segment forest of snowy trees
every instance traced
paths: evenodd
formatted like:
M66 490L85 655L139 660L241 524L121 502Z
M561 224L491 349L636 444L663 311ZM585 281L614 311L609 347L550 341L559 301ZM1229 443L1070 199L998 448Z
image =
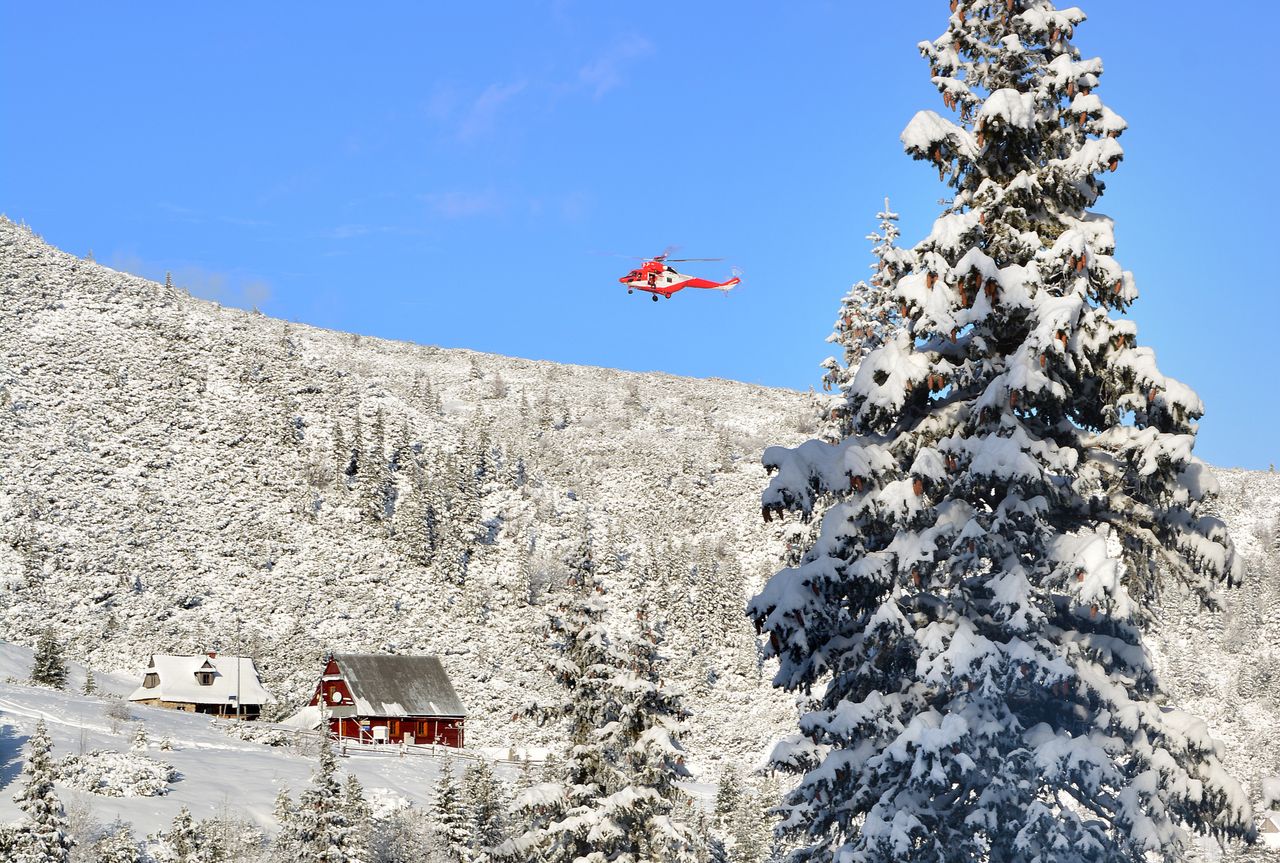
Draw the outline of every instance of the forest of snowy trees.
M174 775L138 725L129 752L55 753L45 717L34 723L11 789L22 817L0 829L0 860L116 863L315 860L330 863L821 863L911 860L1058 863L1177 860L1206 850L1242 860L1279 779L1280 651L1274 639L1279 516L1271 478L1229 476L1235 514L1251 504L1248 535L1230 535L1216 475L1192 454L1202 402L1138 343L1136 278L1117 262L1112 221L1092 210L1123 159L1124 120L1100 101L1101 60L1084 58L1071 42L1084 14L1039 0L953 0L943 35L918 47L950 118L920 110L901 134L906 153L935 167L952 194L927 237L907 248L887 199L869 238L872 275L841 298L819 394L776 393L382 343L222 310L50 249L25 229L0 220L4 351L0 382L0 455L13 470L0 493L0 576L5 640L36 646L28 683L60 691L68 686L67 655L103 670L137 667L147 653L227 649L254 656L280 698L269 719L293 712L329 649L441 654L457 677L484 746L544 746L548 757L502 774L486 757L446 759L430 780L430 805L378 806L326 738L316 741L309 784L277 791L270 831L244 812L179 813L165 829L144 836L127 822L79 824L59 796L64 787L102 794L101 773L129 774L139 793L166 793Z

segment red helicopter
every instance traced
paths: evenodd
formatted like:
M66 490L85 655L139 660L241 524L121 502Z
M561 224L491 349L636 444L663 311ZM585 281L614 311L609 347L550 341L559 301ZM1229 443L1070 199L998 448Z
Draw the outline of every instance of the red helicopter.
M679 262L706 261L719 261L724 259L718 258L696 258L670 259L667 252L652 258L646 259L640 267L619 278L619 282L628 286L628 293L638 290L651 293L653 301L657 302L660 295L669 299L675 293L687 288L716 289L728 292L742 280L736 275L723 283L679 273L669 264Z

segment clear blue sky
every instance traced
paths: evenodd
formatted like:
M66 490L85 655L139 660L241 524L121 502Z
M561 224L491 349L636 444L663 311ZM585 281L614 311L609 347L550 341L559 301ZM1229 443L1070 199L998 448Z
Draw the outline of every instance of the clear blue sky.
M839 297L869 264L865 236L884 194L903 215L904 242L919 240L939 211L936 174L902 154L897 134L921 107L943 111L914 45L945 28L946 0L901 2L689 3L515 2L344 4L33 3L2 0L0 4L0 209L63 248L156 279L169 269L195 293L293 320L384 337L577 363L728 378L803 389L815 383ZM1214 463L1258 467L1280 460L1272 340L1280 317L1273 269L1277 201L1274 61L1258 44L1280 32L1278 4L1094 1L1075 42L1107 65L1100 95L1130 122L1124 163L1098 209L1116 218L1119 261L1137 277L1139 340L1156 348L1162 369L1196 387L1208 406L1197 452ZM733 296L690 292L656 304L617 285L629 262L599 253L654 254L672 243L688 256L725 256L726 264L689 265L712 277L741 266L747 281Z

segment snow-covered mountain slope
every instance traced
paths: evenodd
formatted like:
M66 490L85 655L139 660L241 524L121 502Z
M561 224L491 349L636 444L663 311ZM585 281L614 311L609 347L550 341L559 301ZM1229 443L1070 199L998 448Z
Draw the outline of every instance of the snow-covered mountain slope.
M546 686L542 629L548 594L562 588L560 561L589 523L620 628L644 604L666 619L671 676L690 691L693 761L710 763L724 755L754 762L772 737L794 725L792 700L771 690L741 610L744 599L785 552L784 527L760 522L761 449L807 438L812 415L805 395L736 383L570 366L383 341L296 325L192 299L186 293L85 262L51 248L24 229L0 219L0 637L30 645L47 622L67 637L72 655L99 670L139 671L149 651L241 650L259 658L270 688L286 703L308 690L326 649L439 653L472 713L467 740L490 747L543 739L544 731L509 721L513 708ZM1228 746L1227 763L1256 790L1261 775L1280 774L1280 625L1276 533L1280 518L1280 477L1264 473L1222 470L1220 508L1250 563L1246 587L1229 595L1226 614L1196 616L1179 596L1166 597L1170 617L1151 640L1171 698L1204 717ZM357 437L362 449L353 472L350 446ZM434 527L422 528L427 509L440 515ZM374 445L379 413L385 442Z
M140 670L149 652L243 651L258 657L269 687L286 703L309 690L325 650L439 653L471 713L468 741L502 746L542 732L508 722L514 708L545 685L545 595L562 588L561 561L588 522L620 627L646 602L666 619L673 674L704 706L693 739L706 755L757 753L790 712L789 699L769 693L742 610L745 596L773 566L782 550L778 526L761 524L757 497L765 478L758 457L764 444L798 441L808 418L804 395L743 384L568 366L383 341L299 326L218 305L63 254L9 221L0 226L0 637L30 645L46 623L67 637L71 655L98 669ZM439 509L435 558L423 553L423 506ZM384 429L382 468L394 457L397 469L371 477L378 416ZM361 439L358 470L349 477L350 453L334 455ZM470 564L460 573L457 548L470 544Z

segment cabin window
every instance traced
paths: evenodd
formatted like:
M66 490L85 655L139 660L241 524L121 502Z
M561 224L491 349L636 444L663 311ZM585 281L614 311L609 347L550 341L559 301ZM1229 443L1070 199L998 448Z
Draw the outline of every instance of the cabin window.
M158 672L147 672L144 677L144 679L142 684L144 688L156 688L159 684Z
M211 686L214 681L214 671L202 671L204 670L196 672L196 678L199 685L204 686Z

